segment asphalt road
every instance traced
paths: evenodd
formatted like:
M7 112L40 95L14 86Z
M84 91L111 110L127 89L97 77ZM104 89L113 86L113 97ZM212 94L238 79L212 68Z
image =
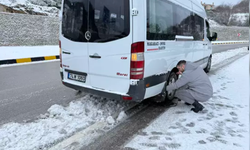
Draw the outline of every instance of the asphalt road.
M41 114L46 113L47 109L54 104L67 105L71 101L77 98L76 96L76 92L63 86L60 80L59 67L59 62L58 61L54 62L42 63L34 64L17 66L7 67L0 68L0 117L0 125L11 121L22 122L23 120L28 121L34 119Z
M24 65L4 67L0 67L0 125L9 122L24 122L31 121L41 114L46 113L48 108L53 105L56 104L67 106L66 105L70 102L80 97L81 96L76 96L76 91L68 88L62 85L60 78L59 69L59 62L58 61L54 62L50 62ZM219 45L213 46L214 52L215 53L231 49L242 47L246 47L248 44L237 44L235 45Z
M243 47L246 47L250 45L248 44L231 44L227 45L213 45L213 53L217 53L227 50L235 49Z

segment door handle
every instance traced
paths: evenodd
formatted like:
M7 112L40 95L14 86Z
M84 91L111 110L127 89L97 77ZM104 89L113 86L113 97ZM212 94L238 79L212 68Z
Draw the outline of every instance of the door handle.
M70 52L62 51L63 54L67 54L70 55L71 53Z
M97 54L93 54L95 55L91 55L88 57L93 58L100 59L102 57Z

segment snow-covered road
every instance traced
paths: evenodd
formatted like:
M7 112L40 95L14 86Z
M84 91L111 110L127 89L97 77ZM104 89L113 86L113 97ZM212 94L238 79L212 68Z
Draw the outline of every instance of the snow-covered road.
M196 114L190 111L191 106L187 106L182 102L175 107L171 108L154 121L146 128L142 131L143 133L133 138L125 147L138 150L177 150L175 149L182 150L249 150L249 76L248 67L243 67L249 64L249 56L247 55L228 66L223 68L213 75L210 75L210 79L213 84L214 94L210 100L203 105L207 108L202 113ZM219 54L214 56L214 64L224 60L223 58L233 55L233 51Z
M242 150L247 145L248 141L249 107L248 102L249 82L248 67L245 67L246 70L239 68L249 63L247 56L220 70L214 74L209 75L214 87L214 97L208 102L204 104L208 110L200 114L195 114L189 111L189 107L182 104L168 110L148 127L144 131L146 135L134 137L136 138L125 146L137 149L186 149L211 149L216 146L216 150L221 147L227 149L233 148ZM9 123L0 127L0 149L23 150L46 149L79 131L88 127L97 122L103 122L106 128L96 131L100 134L104 133L126 118L123 112L124 108L128 107L133 104L126 102L114 101L87 95L70 103L68 107L63 107L58 105L54 105L49 109L47 114L40 115L40 119L33 122L20 124L18 123ZM237 55L246 55L248 52L246 48L242 48L217 54L213 56L213 66L221 67L218 65Z

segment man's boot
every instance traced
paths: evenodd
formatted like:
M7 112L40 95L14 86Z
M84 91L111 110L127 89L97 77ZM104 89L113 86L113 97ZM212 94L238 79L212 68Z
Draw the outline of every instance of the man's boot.
M204 108L203 104L202 106L198 101L195 101L192 105L195 107L190 110L194 111L195 113L199 113L198 112L203 110Z

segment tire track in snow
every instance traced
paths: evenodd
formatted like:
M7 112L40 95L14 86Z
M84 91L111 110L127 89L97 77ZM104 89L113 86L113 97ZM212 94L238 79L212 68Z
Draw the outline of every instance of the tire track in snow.
M209 73L209 75L215 74L217 71L229 65L243 57L247 55L248 53L249 52L245 52L241 53L237 55L233 56L221 61L220 62L213 65L211 69L212 69Z
M149 105L143 109L139 111L133 116L132 116L119 125L102 136L89 145L89 146L82 148L82 150L92 150L96 149L109 150L114 150L121 149L122 146L131 138L136 134L140 134L140 130L144 129L148 124L149 123L158 117L169 108L157 105ZM243 52L231 57L225 59L220 61L219 63L214 64L212 69L208 75L210 76L214 74L219 70L229 65L243 57L247 55L249 53L247 52Z

